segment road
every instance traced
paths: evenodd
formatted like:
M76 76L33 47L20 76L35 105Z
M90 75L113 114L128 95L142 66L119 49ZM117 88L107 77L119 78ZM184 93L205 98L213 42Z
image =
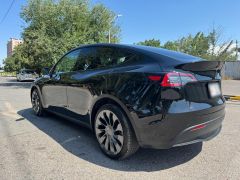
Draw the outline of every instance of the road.
M23 179L72 179L141 179L240 179L240 127L239 118L240 102L228 102L226 108L226 117L223 124L223 128L221 132L217 137L210 141L187 146L174 148L167 150L161 150L141 149L129 159L121 161L117 161L111 160L104 156L100 151L94 137L89 130L53 115L49 115L45 117L37 117L32 113L29 95L29 83L12 83L6 84L15 80L0 78L0 180ZM232 93L231 83L227 83L223 88L226 93ZM235 86L240 87L239 81L234 81Z

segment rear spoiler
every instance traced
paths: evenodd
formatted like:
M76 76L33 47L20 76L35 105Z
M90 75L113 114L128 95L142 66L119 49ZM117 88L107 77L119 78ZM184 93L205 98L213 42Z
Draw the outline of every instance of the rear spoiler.
M179 69L181 69L186 71L199 72L214 71L218 71L219 73L222 69L224 64L224 61L196 61L198 62L187 63L178 65L174 68Z
M224 61L196 61L198 62L187 63L178 65L174 68L179 69L186 71L189 71L199 75L207 76L213 79L215 79L217 74L219 74L221 77L222 72L221 71L224 65Z

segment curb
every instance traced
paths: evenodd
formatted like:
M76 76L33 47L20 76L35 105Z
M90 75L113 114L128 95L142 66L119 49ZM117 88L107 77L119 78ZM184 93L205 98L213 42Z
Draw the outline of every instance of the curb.
M240 101L240 96L228 95L224 95L224 98L227 100L233 100Z

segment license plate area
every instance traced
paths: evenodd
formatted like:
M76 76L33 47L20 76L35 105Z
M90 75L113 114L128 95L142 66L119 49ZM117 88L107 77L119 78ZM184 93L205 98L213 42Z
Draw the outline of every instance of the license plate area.
M208 83L208 88L209 94L211 98L215 98L221 96L221 91L220 86L218 82L213 82L215 83Z

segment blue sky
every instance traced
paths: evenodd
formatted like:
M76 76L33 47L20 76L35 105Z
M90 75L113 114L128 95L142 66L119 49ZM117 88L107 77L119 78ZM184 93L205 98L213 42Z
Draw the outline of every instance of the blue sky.
M160 39L162 43L166 42L168 40L174 40L180 37L200 31L208 32L213 26L214 23L216 27L220 26L223 30L223 35L225 39L229 39L240 40L240 0L147 0L91 0L92 4L98 3L102 3L118 14L124 15L118 19L117 22L121 27L122 30L121 35L121 43L125 43L130 44L152 38ZM21 38L22 27L24 23L19 16L22 5L26 4L26 0L16 0L12 8L4 22L0 24L0 63L6 56L6 44L10 37ZM6 12L12 0L7 1L2 1L0 8L0 21Z

